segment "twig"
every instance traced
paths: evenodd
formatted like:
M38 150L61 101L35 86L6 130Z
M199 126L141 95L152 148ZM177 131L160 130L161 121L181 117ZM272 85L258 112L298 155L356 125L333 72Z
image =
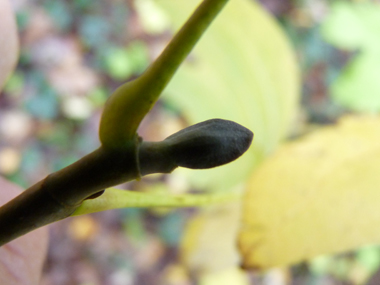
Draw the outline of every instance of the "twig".
M0 208L0 246L16 238L42 226L68 217L80 206L85 199L109 187L140 177L141 173L146 174L154 171L169 172L179 165L173 157L160 156L168 160L170 167L165 166L165 163L157 163L158 169L151 168L152 164L147 162L159 159L159 153L152 148L142 144L136 133L137 128L142 119L150 109L181 63L186 57L201 36L228 0L204 0L195 12L169 44L158 59L147 70L138 80L141 88L133 89L139 91L130 96L124 92L124 85L117 90L110 98L106 105L100 127L101 147L69 166L46 177ZM248 129L243 140L246 144L243 152L247 149L252 139L252 134ZM125 112L125 108L135 111L131 113ZM164 153L170 155L177 151ZM137 156L141 156L143 163L139 160ZM125 96L129 96L129 100L124 100ZM188 145L179 144L181 148Z

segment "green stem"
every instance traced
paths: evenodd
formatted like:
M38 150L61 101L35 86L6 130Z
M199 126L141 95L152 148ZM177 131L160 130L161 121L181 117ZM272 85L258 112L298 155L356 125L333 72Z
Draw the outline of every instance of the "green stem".
M126 143L134 138L138 127L141 121L153 106L181 64L214 19L227 2L229 0L204 0L185 24L174 37L162 53L142 75L135 80L126 83L119 87L111 96L107 102L103 112L99 130L99 137L104 147L118 149L123 148Z
M178 68L191 51L195 45L218 14L229 0L204 0L194 12L192 15L177 33L161 54L142 76L155 85L160 94L175 73Z
M82 203L82 205L71 215L74 216L86 214L118 208L135 207L171 207L175 208L186 207L192 207L207 206L213 204L226 203L240 198L241 194L236 192L228 193L206 194L183 194L177 195L165 193L166 194L144 193L125 190L121 190L113 188L109 188L99 197L93 200L87 200Z

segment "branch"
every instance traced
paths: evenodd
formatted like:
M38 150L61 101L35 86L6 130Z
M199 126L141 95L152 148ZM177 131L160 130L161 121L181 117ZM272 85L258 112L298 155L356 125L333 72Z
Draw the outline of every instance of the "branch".
M189 20L173 39L161 55L143 75L136 80L123 85L110 97L103 112L99 133L102 146L73 164L46 177L0 208L0 246L18 237L42 226L68 217L87 199L94 198L102 194L105 188L114 186L150 173L168 173L179 166L191 168L210 168L230 162L240 156L248 149L253 137L252 132L233 122L220 120L211 120L185 129L159 143L142 142L135 131L143 118L150 109L177 69L209 25L228 0L204 0Z
M21 235L40 227L67 217L73 214L87 198L93 198L97 193L102 194L104 189L138 177L152 173L169 173L179 166L195 169L202 169L211 168L231 162L241 156L249 147L253 138L253 133L235 122L218 119L213 119L186 128L160 142L144 142L137 140L128 150L118 151L100 148L73 164L59 171L54 173L25 191L20 195L0 208L0 226L2 230L0 238L0 246ZM175 201L179 201L178 206L194 205L200 201L207 201L207 198L203 199L189 197L181 198L161 197L159 203L174 205ZM152 205L152 197L140 195L138 197L140 205ZM135 195L124 196L125 198L137 196ZM110 206L116 202L111 200ZM123 202L127 207L129 202Z

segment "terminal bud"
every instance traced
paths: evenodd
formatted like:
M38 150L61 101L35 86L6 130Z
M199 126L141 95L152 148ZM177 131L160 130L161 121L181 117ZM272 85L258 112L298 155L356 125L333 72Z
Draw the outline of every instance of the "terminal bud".
M179 166L194 169L204 169L216 167L233 161L242 155L249 147L253 138L253 133L246 128L234 122L220 119L212 119L194 125L184 129L172 135L160 142L143 142L140 147L139 155L140 161L140 170L142 175L159 172L167 174Z

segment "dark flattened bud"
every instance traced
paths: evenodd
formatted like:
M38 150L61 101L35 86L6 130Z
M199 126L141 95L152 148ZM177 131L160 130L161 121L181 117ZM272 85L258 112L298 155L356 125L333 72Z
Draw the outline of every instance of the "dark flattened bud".
M246 128L234 122L220 119L212 119L194 125L184 129L170 136L163 141L165 143L166 153L176 165L193 169L204 169L216 167L230 162L241 156L249 147L253 138L253 133Z
M84 200L93 199L94 199L102 195L105 191L105 189L100 191L99 191L91 195Z

